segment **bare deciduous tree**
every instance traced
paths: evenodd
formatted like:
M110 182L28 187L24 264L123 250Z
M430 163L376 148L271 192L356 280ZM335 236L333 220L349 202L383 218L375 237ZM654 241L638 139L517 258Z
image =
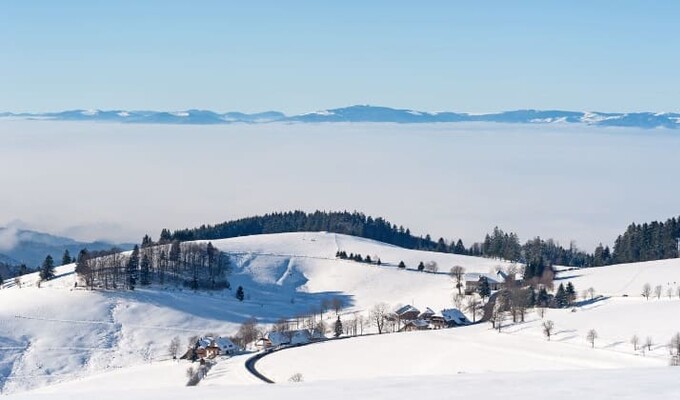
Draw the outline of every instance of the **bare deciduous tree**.
M260 335L260 333L257 324L257 320L254 318L250 318L243 322L236 334L235 339L240 346L244 348L250 343L256 340Z
M590 329L587 334L586 337L587 342L591 344L591 348L594 348L594 343L598 336L597 331L594 329Z
M477 296L473 294L472 296L469 296L466 302L465 306L465 310L470 314L471 314L473 322L474 323L476 322L476 318L481 309L481 303L477 297Z
M342 308L344 307L344 303L342 298L336 296L331 299L331 306L337 316Z
M438 272L438 265L435 261L431 261L427 263L426 263L424 268L425 272L435 273Z
M503 309L503 302L499 300L501 296L498 296L494 305L490 321L493 327L498 330L499 334L501 331L503 322L505 317L505 313Z
M552 333L554 329L554 324L552 320L548 320L543 322L542 326L543 328L543 332L546 337L548 341L550 341Z
M169 352L173 359L176 359L178 354L180 345L180 341L179 337L175 336L171 341L168 348Z
M646 283L643 287L642 292L642 296L649 300L650 294L651 296L652 290L651 285L648 283Z
M542 320L545 316L546 312L546 308L544 307L536 307L537 313L541 318Z
M589 287L587 290L588 295L590 298L590 300L593 300L595 296L595 289L593 287Z
M383 303L378 303L370 310L369 318L372 324L376 326L379 334L382 334L384 329L388 313L388 308L387 304Z
M637 335L633 335L630 341L634 348L634 351L637 351L640 341L639 337Z
M464 300L465 300L465 296L461 294L455 293L452 298L453 304L456 308L461 309L462 309Z
M464 267L457 265L453 267L452 267L449 274L454 280L455 282L455 286L458 291L458 294L462 294L463 280L463 278L465 271Z
M658 298L656 299L660 299L660 298L662 294L662 290L663 290L661 285L656 285L654 289L654 295Z
M651 337L649 336L645 338L644 347L647 348L648 351L651 351L651 348L653 344L653 341Z
M672 299L673 295L673 292L672 287L668 286L666 292L667 297L670 299Z

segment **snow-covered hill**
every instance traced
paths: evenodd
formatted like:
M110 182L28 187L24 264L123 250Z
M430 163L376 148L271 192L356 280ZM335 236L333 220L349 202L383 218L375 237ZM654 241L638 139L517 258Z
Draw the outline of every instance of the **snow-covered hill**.
M58 277L37 289L34 283L38 276L24 276L21 289L8 282L0 292L0 384L4 393L17 393L41 387L27 398L93 395L102 389L127 396L168 397L184 395L186 363L169 360L167 347L172 337L179 336L184 346L189 336L208 333L232 334L243 320L253 316L263 323L308 312L326 297L341 297L350 310L365 310L382 301L394 306L408 303L437 310L451 305L453 285L445 271L457 264L472 272L487 272L504 263L494 260L404 249L365 239L329 233L289 233L243 237L214 241L215 246L231 254L235 267L229 281L246 289L246 301L238 302L231 291L212 293L155 287L126 292L87 291L74 288L73 265L58 268ZM347 339L282 351L261 360L257 368L280 383L299 371L308 383L298 386L280 384L265 388L244 370L244 356L219 361L196 391L209 399L223 392L227 384L232 398L262 397L307 398L322 388L354 387L358 397L394 398L395 386L467 392L460 385L484 385L492 371L497 382L520 381L535 374L544 374L546 380L556 381L563 376L592 376L607 381L619 379L644 380L653 375L656 383L666 385L670 382L664 367L668 362L667 342L680 326L672 316L680 313L680 298L644 299L638 291L646 282L654 286L680 281L680 259L562 272L559 282L573 282L579 292L591 286L601 297L570 310L548 310L544 318L555 321L555 332L550 343L541 335L541 317L531 312L525 323L507 324L500 334L485 324L449 330L388 334ZM382 259L382 267L335 259L338 249ZM421 261L435 261L442 273L434 274L398 269L394 265L403 260L412 269ZM651 352L634 351L628 341L633 334L654 339ZM585 340L587 330L596 329L599 335L593 350ZM611 368L624 369L616 374L598 370ZM605 394L617 394L611 387Z
M232 238L213 242L217 247L232 254L235 270L230 278L232 288L243 285L247 301L238 302L231 291L197 293L179 288L152 288L126 292L87 291L74 287L73 264L57 268L57 278L37 287L38 274L22 276L22 288L9 281L0 293L0 384L4 392L12 392L99 372L168 358L167 346L173 337L179 336L184 344L189 336L209 333L232 334L246 318L255 317L262 323L270 324L282 317L293 317L318 307L324 298L339 297L352 309L366 309L378 302L396 304L414 302L440 308L450 306L451 282L446 274L432 274L398 270L395 265L402 260L413 269L421 261L437 261L444 271L457 264L485 273L502 263L480 258L407 250L365 239L327 233L292 233ZM334 259L338 249L380 257L385 263L380 267Z

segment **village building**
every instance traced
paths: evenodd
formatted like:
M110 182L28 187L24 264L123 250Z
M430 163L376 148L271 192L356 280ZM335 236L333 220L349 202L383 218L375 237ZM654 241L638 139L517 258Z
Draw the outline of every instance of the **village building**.
M238 352L239 348L228 338L224 337L219 337L215 338L211 337L200 337L193 346L190 346L185 354L180 357L182 359L198 360L211 359L219 356L232 355Z
M441 310L441 314L447 327L461 326L470 324L470 322L460 310L455 308L450 308L452 309L447 309Z
M411 331L426 330L430 328L430 325L428 321L423 320L419 319L414 319L416 320L411 320L406 322L403 327L399 330L400 332Z
M490 291L495 291L500 290L505 282L507 275L501 271L494 274L480 273L466 273L464 276L464 280L465 294L470 295L478 291L479 286L482 278L486 278L489 285Z
M394 314L398 320L404 321L408 321L417 319L420 314L420 311L412 305L405 305L394 311Z

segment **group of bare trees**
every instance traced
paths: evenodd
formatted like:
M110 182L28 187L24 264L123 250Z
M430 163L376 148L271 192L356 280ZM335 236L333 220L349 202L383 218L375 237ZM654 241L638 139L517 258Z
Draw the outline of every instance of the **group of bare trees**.
M662 299L661 298L664 293L663 285L657 285L653 288L649 283L643 284L641 295L648 300L652 295L658 299ZM669 284L668 284L665 291L665 295L671 300L675 294L680 300L680 285L675 287L675 289Z
M79 253L76 263L76 271L81 282L88 288L119 289L133 289L137 285L147 285L153 283L182 285L195 289L220 289L229 287L228 276L231 269L228 255L220 251L210 243L181 243L177 241L171 243L155 245L148 243L140 248L136 247L131 253L124 253L119 250L114 250L103 252L90 252L83 250Z

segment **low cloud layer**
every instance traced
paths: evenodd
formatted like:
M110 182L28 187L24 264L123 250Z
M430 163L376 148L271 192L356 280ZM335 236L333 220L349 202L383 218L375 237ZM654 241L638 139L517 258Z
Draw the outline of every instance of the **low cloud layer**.
M479 240L496 225L519 233L523 241L536 234L591 248L599 242L610 243L632 222L668 218L678 214L677 156L680 152L680 133L668 130L641 130L550 125L452 124L403 125L393 124L288 124L205 126L171 126L0 120L0 168L9 172L1 174L0 223L20 218L36 229L67 233L79 239L139 240L145 232L156 236L162 227L179 228L220 222L231 218L293 209L360 210L408 226L415 232L462 239L468 244Z

